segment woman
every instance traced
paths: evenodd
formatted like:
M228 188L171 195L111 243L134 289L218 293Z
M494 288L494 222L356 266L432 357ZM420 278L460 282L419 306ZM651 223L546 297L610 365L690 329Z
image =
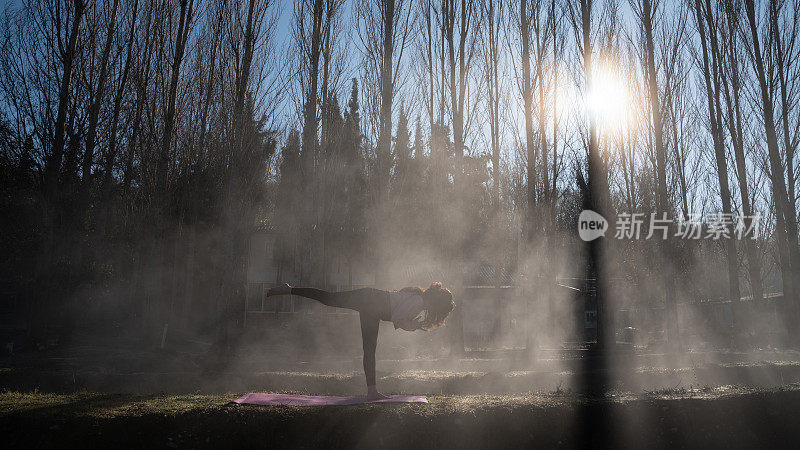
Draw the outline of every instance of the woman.
M378 392L376 387L375 356L380 319L393 322L395 329L399 328L408 331L422 330L429 331L443 325L446 319L455 306L452 293L447 289L443 288L440 282L435 282L426 290L416 287L410 287L391 292L370 288L339 292L329 292L313 288L293 288L287 284L269 290L266 296L283 295L296 295L316 300L328 306L352 309L359 312L362 336L363 352L363 364L368 388L367 399L372 400L389 398Z

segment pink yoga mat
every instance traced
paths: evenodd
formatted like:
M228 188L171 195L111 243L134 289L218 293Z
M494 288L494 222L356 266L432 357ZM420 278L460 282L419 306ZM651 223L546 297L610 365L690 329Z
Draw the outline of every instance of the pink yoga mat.
M369 401L364 397L311 396L307 395L283 394L252 393L248 393L232 402L239 404L260 405L312 406L337 405L347 405L367 403L428 403L427 398L423 396L393 395L386 399Z

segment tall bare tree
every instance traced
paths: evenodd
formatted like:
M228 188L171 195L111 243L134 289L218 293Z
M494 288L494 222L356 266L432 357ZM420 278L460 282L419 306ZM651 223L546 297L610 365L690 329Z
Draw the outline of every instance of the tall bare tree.
M442 5L443 37L447 45L450 105L450 113L452 121L452 130L455 155L458 161L457 176L463 171L463 161L465 146L464 142L467 123L466 124L465 110L468 99L468 86L473 57L476 53L476 45L479 27L476 23L479 13L474 0L444 0ZM456 179L457 184L461 181Z
M797 223L798 219L796 189L795 158L797 143L797 138L792 136L790 130L790 108L797 101L790 98L791 94L790 79L794 80L793 70L796 70L798 57L795 43L797 38L798 24L797 4L793 4L791 27L788 31L784 29L783 25L779 19L781 6L777 1L771 1L769 5L770 29L772 33L772 42L774 47L777 76L779 84L781 111L781 119L786 170L787 195L788 199L786 207L787 232L793 228L795 229L795 242L790 244L790 249L797 250ZM800 251L792 255L793 277L792 283L796 292L800 292Z
M519 7L519 27L521 50L521 92L523 99L523 111L525 123L525 142L527 166L527 215L525 223L527 238L532 239L533 224L535 220L536 188L538 182L536 173L537 149L534 131L533 106L533 84L531 70L531 46L530 42L533 16L538 15L538 2L532 2L525 0L521 0Z
M181 72L181 67L190 32L193 15L194 0L180 0L179 23L175 37L168 95L166 101L166 109L164 115L164 124L156 171L156 185L157 199L159 203L158 214L158 225L160 234L164 232L164 217L167 206L167 186L169 165L172 157L171 149L175 124L175 118L177 109L176 102Z
M590 113L588 119L588 135L586 139L587 170L588 180L584 181L579 170L579 180L584 196L584 206L597 212L606 217L611 217L612 209L608 176L608 168L599 148L597 118L595 114ZM604 239L597 239L589 242L589 257L591 266L596 278L597 328L597 342L600 347L614 346L613 308L608 294L612 252L609 242ZM581 0L578 5L570 4L569 13L575 35L578 53L581 59L584 95L589 95L594 87L593 82L593 43L592 20L594 12L592 0Z
M775 204L776 220L775 228L778 248L784 248L788 250L783 256L784 274L796 274L800 265L800 251L797 240L798 233L796 218L789 216L791 210L788 197L774 119L774 104L767 81L768 76L762 56L761 38L756 20L754 0L745 0L745 8L751 39L749 53L758 80L770 170L769 173L772 184L772 198ZM796 335L797 331L796 309L798 300L797 287L793 285L793 279L784 276L782 280L784 288L784 295L794 306L792 313L788 314L790 331Z
M500 33L503 27L504 4L491 1L484 1L481 5L484 18L483 22L486 27L483 42L484 72L487 89L487 107L489 115L492 174L493 215L499 213L500 195L500 106L502 91L501 78L499 74L501 67L500 61L501 41Z
M655 63L655 47L653 35L653 22L656 12L650 0L643 0L639 6L635 9L642 26L646 65L648 97L656 159L656 173L657 215L670 214L670 210L667 186L667 161L664 137L663 113ZM667 335L670 343L677 343L677 317L673 285L672 264L671 258L672 250L669 238L663 241L662 250L662 261L660 262L665 290L665 303L667 311L668 321Z
M744 146L744 137L740 97L742 92L740 69L740 52L739 37L741 33L740 22L740 7L730 0L725 0L723 4L725 19L724 26L720 26L721 30L720 48L722 53L720 61L724 67L719 70L724 73L722 84L727 112L727 124L733 147L736 171L744 221L743 225L749 228L752 224L753 208L750 196L751 191L748 184L747 167ZM751 293L755 300L763 298L763 294L761 270L761 261L753 238L743 240L744 253L747 259Z
M89 108L88 126L82 165L82 174L84 187L87 189L91 181L91 168L94 161L94 153L96 144L101 105L103 104L109 69L109 61L116 31L116 26L118 14L119 0L114 0L108 13L105 42L102 48L100 65L96 85L90 96L91 98Z
M67 123L67 114L69 105L77 43L86 6L84 0L73 0L72 5L72 20L70 28L65 37L66 45L63 52L63 66L58 94L58 105L53 134L53 142L50 154L46 159L45 168L45 187L48 196L52 199L55 195L61 170L65 142Z
M117 145L119 137L118 126L123 105L123 101L128 88L128 81L134 57L133 52L139 16L139 0L134 0L132 8L128 36L125 45L125 58L122 70L117 81L117 88L115 93L111 118L109 125L110 132L108 147L103 158L102 185L101 191L107 196L113 175L113 166L117 156Z
M728 216L732 214L731 196L725 147L724 127L720 100L721 90L721 58L717 36L718 25L716 17L711 9L709 0L704 5L698 0L694 4L695 14L698 21L698 31L701 43L703 59L703 73L706 90L708 112L717 169L717 178L719 183L722 206L722 213ZM729 236L725 241L727 254L729 289L729 298L733 301L738 301L740 297L738 278L738 257L732 231L732 224L726 224Z
M295 4L295 40L300 49L302 57L301 68L301 81L303 100L302 110L303 114L301 168L304 175L310 178L314 177L318 148L318 120L317 107L319 96L319 65L323 42L324 0L305 0ZM306 225L312 220L314 208L313 193L310 186L306 186Z
M414 28L410 15L412 10L409 0L375 0L359 4L356 11L358 22L358 33L371 87L378 95L378 104L376 154L376 197L379 204L388 200L388 183L391 167L392 157L391 150L393 102L401 69L402 58L409 41L410 34Z

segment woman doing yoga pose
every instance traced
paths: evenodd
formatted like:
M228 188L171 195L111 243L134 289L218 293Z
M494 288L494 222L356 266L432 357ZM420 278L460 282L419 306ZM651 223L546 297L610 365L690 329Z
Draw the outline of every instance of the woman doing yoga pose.
M376 390L375 355L380 320L393 322L395 329L399 328L408 331L422 330L429 331L443 325L446 319L455 306L452 293L437 282L424 290L418 287L410 287L395 291L386 291L370 288L365 288L340 292L329 292L313 288L294 288L286 284L269 290L266 296L281 295L296 295L316 300L328 306L351 309L359 312L362 336L363 352L363 363L368 389L367 397L371 400L388 398Z

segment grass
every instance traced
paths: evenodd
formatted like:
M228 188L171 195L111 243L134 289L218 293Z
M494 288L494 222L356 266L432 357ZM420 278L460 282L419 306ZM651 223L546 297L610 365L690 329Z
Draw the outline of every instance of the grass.
M228 403L243 393L209 394L183 394L179 395L163 393L147 395L135 394L113 394L82 391L66 393L41 392L37 390L26 392L6 390L0 393L0 417L29 414L64 418L79 417L106 418L139 416L151 414L171 415L190 412L207 412L231 407ZM424 405L408 404L389 404L389 408L423 408L425 412L437 413L458 411L462 413L471 413L496 407L522 408L570 407L590 401L600 401L629 402L662 399L678 400L695 399L715 400L724 398L753 394L779 392L800 392L800 382L777 389L760 389L736 385L674 387L636 393L611 390L602 398L584 396L573 391L558 389L552 392L532 392L503 395L480 394L470 395L452 395L428 394L429 403ZM347 408L381 408L387 406L379 404L359 404ZM288 390L282 393L299 393L310 394L309 392ZM271 407L256 407L261 410L269 410ZM308 407L311 411L319 407ZM238 408L251 408L247 405Z
M80 392L64 394L32 392L27 393L8 391L0 394L0 417L14 415L26 415L60 419L69 419L79 417L102 419L121 417L143 416L151 414L172 415L182 413L216 409L230 400L229 395L170 395L166 394L150 395L132 395Z
M203 413L228 409L253 410L272 412L288 408L280 407L232 406L227 404L241 394L194 395L174 395L166 394L144 395L108 394L85 392L61 394L54 393L6 391L0 394L0 417L26 415L62 419L81 417L86 418L105 419L121 417L138 417L152 414L163 415L175 415L187 413ZM539 408L565 405L579 400L577 394L565 393L527 393L512 395L470 395L464 396L428 395L429 404L363 404L348 406L350 410L371 410L383 408L390 408L403 412L418 409L420 413L433 415L452 412L471 413L496 407L515 408L520 407ZM326 407L297 407L292 409L315 411Z
M799 363L710 363L698 368L670 369L638 367L611 384L617 388L601 396L585 396L574 391L582 378L573 373L548 373L529 371L493 371L409 370L379 373L379 383L386 393L428 393L429 404L372 404L320 407L281 407L225 406L243 392L268 390L287 393L355 395L363 393L362 373L283 371L206 374L190 373L121 373L101 371L41 371L28 366L0 370L0 429L7 447L63 448L67 447L200 448L240 446L383 448L472 448L505 447L619 446L645 448L671 446L782 446L800 427L800 383ZM764 389L758 386L784 386Z
M131 395L80 392L60 394L34 391L30 392L7 391L0 393L0 431L9 447L65 448L70 447L196 448L230 446L409 448L444 448L599 446L714 446L781 445L800 427L800 384L779 389L761 390L731 386L695 389L679 388L641 393L611 392L601 397L589 397L566 391L504 395L429 395L429 404L370 404L318 407L285 407L225 406L239 394Z

